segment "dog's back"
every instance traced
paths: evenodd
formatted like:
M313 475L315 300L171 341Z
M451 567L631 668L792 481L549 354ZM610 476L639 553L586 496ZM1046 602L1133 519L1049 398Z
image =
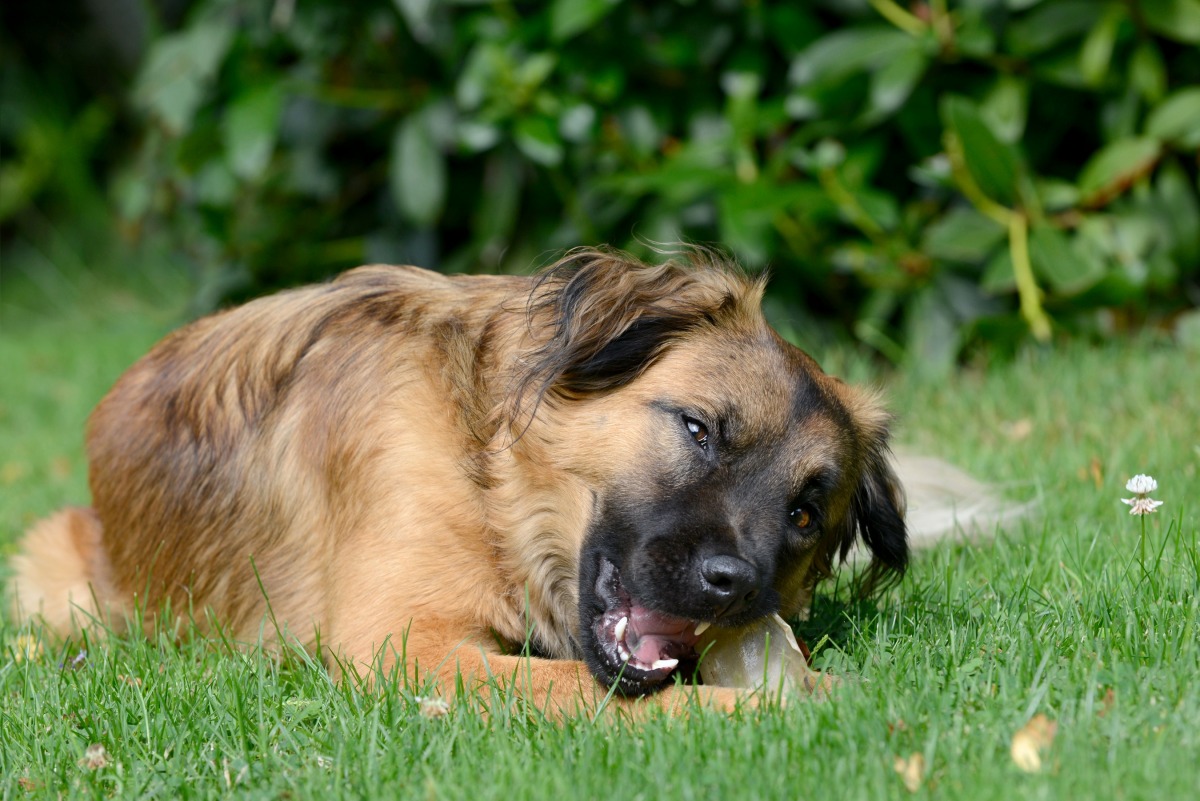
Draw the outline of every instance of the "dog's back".
M90 417L87 440L93 508L68 508L35 525L26 535L14 564L13 592L19 618L40 615L47 625L63 634L97 616L119 629L136 604L171 603L176 620L214 608L235 633L257 625L266 609L262 585L277 589L269 600L283 618L320 625L331 611L315 601L330 596L315 585L328 583L334 543L328 532L352 528L349 516L369 512L371 487L366 469L384 431L400 438L414 426L376 426L380 414L424 420L410 442L389 442L392 454L407 450L421 470L439 472L427 440L440 428L427 410L448 407L443 392L469 394L446 383L455 336L437 326L479 330L498 293L528 291L528 278L448 278L419 268L367 267L349 272L332 283L277 294L198 321L168 336L120 378ZM395 414L398 396L425 412ZM326 505L330 485L337 488L340 509ZM442 442L448 462L456 453L456 442ZM357 505L347 485L362 482Z

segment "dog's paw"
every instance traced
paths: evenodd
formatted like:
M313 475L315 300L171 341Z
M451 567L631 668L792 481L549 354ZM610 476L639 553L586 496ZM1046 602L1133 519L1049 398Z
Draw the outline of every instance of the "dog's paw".
M805 692L817 699L822 700L830 697L836 689L845 683L843 679L827 672L809 671L803 678L801 683Z
M697 685L677 685L666 689L646 700L653 700L663 711L672 716L681 716L698 709L705 709L730 714L740 709L758 708L763 700L761 695L750 690L735 688Z

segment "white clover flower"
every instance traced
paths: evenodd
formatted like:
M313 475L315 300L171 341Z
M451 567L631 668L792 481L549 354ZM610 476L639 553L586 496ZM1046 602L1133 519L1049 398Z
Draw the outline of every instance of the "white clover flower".
M425 697L418 696L415 700L417 701L419 709L419 714L426 719L435 719L442 718L449 714L450 708L448 703L444 700L439 698Z
M1137 474L1126 483L1126 490L1135 494L1135 498L1120 500L1131 507L1130 514L1140 516L1155 512L1157 507L1161 506L1163 502L1147 498L1148 494L1155 491L1158 485L1153 477L1143 474Z
M1126 483L1126 490L1143 497L1149 493L1154 492L1157 488L1157 482L1153 477L1143 474L1137 474Z
M1132 507L1130 510L1130 515L1142 515L1155 512L1157 507L1162 505L1163 501L1158 501L1148 498L1140 497L1135 499L1121 499L1122 502Z

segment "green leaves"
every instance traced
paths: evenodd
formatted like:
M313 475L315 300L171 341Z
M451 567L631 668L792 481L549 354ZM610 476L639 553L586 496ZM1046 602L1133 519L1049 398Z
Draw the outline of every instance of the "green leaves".
M517 146L526 157L535 163L547 167L553 167L559 164L563 157L563 147L554 121L546 117L538 116L531 116L518 119L514 132L514 140Z
M1164 223L1167 229L1164 239L1177 263L1181 265L1200 265L1200 200L1197 196L1194 180L1190 178L1177 161L1170 161L1160 170L1156 180L1154 197L1151 201L1156 207L1150 212Z
M1067 235L1050 225L1040 224L1032 228L1029 245L1031 261L1038 276L1046 280L1048 286L1056 293L1063 296L1075 295L1095 285L1104 276L1104 264L1082 253L1073 247Z
M1161 146L1157 140L1149 138L1128 138L1115 141L1103 148L1090 159L1081 172L1079 183L1082 203L1086 206L1101 206L1126 190L1138 179L1150 171L1159 158Z
M560 42L570 38L590 28L614 8L621 0L554 0L551 6L550 17L551 39Z
M927 379L942 378L952 370L961 345L960 325L939 287L924 287L915 294L908 305L906 316L906 341L907 345L905 362L908 369Z
M858 71L879 69L913 48L913 37L890 27L865 25L849 28L824 36L796 57L792 62L789 75L792 82L800 86L839 79Z
M1008 49L1018 56L1034 56L1050 50L1091 30L1106 10L1107 4L1093 0L1053 0L1038 4L1027 14L1016 19L1007 27L1006 38Z
M277 138L284 97L282 86L276 82L251 88L233 101L223 120L222 135L228 157L229 167L237 177L248 180L255 180L262 176L268 165Z
M1080 50L1080 71L1088 84L1094 86L1101 85L1108 72L1120 24L1126 19L1126 11L1123 5L1116 3L1110 3L1106 7L1103 14L1086 37Z
M134 103L157 119L171 135L179 136L187 131L197 110L206 99L205 95L232 41L234 27L225 21L214 20L199 23L191 27L159 39L150 49L136 79L132 93Z
M1021 172L1021 162L1016 150L998 137L984 119L976 105L968 99L957 95L949 95L943 98L941 109L942 117L947 130L955 136L961 147L965 165L972 178L986 196L999 203L1010 206L1015 204L1018 194L1018 182Z
M935 258L970 264L980 263L996 250L1005 239L1006 229L994 220L969 207L955 207L927 227L922 242L922 251Z
M871 80L867 107L863 115L862 121L867 124L873 123L897 111L911 95L927 68L929 61L924 52L918 47L899 52L894 59L874 72Z
M1026 80L1009 75L1000 75L984 97L979 107L980 114L996 137L1006 143L1013 144L1019 141L1024 133L1028 115L1029 93L1029 85Z
M1144 100L1150 103L1158 103L1165 93L1168 78L1164 61L1159 49L1153 41L1148 40L1139 43L1131 56L1129 66L1129 76L1130 84Z
M858 108L857 126L872 125L896 112L913 92L929 64L934 45L931 39L912 36L892 28L879 26L861 26L825 36L803 51L792 60L788 78L795 88L788 100L788 110L793 117L804 119L831 110L836 103L846 102ZM862 98L856 96L849 79L860 73L868 76L868 88Z
M392 141L388 170L389 186L393 199L406 218L419 226L433 226L441 216L446 195L447 173L444 157L435 145L426 119L416 115L404 119L396 128Z
M1191 87L1177 91L1155 108L1148 116L1145 129L1147 135L1182 148L1200 148L1200 87Z
M397 0L371 14L351 14L333 0L297 3L286 26L221 0L196 0L187 28L154 40L131 94L153 124L133 137L143 148L115 186L130 226L161 212L193 252L269 283L316 278L365 258L433 263L455 270L525 270L554 248L604 242L650 256L647 238L718 242L750 269L771 267L778 305L847 332L894 362L939 375L992 331L1016 348L1015 331L1045 341L1055 331L1093 326L1099 309L1119 304L1124 319L1176 314L1189 300L1175 288L1200 272L1200 209L1194 153L1200 146L1200 99L1194 63L1198 0L973 0L961 3L704 4L569 0L519 6L439 0Z
M1140 0L1138 7L1148 26L1156 33L1179 42L1194 44L1200 44L1200 0Z
M394 4L405 20L414 39L419 42L426 44L432 40L434 35L431 20L434 5L437 0L393 0Z

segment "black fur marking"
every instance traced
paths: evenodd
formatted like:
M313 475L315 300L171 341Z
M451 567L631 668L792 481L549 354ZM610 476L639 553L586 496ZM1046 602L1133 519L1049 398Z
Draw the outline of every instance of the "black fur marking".
M899 581L906 570L909 556L906 525L903 518L903 505L897 480L888 464L886 446L874 448L867 462L862 479L852 501L852 519L857 525L858 532L874 557L871 564L860 581L860 592L864 595L871 595Z
M627 384L639 376L660 357L672 340L686 333L693 323L684 315L659 314L639 318L622 334L605 345L599 352L579 363L564 365L557 385L566 392L582 394L615 390Z
M405 297L401 294L393 290L385 290L365 295L358 299L352 308L354 312L385 327L392 327L402 322L409 316L410 310L406 308Z
M710 253L698 248L691 254L695 263L669 262L651 267L621 253L598 250L578 250L544 271L537 279L529 295L527 309L530 334L541 344L534 349L514 384L509 404L514 418L526 404L533 413L547 393L556 390L571 394L609 391L626 385L657 359L670 343L700 325L717 325L720 317L735 310L740 298L730 290L715 298L712 285L698 279L706 270L724 271L735 283L747 280L734 267L715 260Z

